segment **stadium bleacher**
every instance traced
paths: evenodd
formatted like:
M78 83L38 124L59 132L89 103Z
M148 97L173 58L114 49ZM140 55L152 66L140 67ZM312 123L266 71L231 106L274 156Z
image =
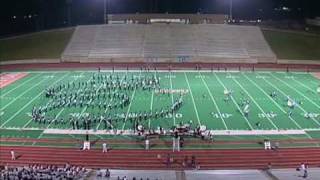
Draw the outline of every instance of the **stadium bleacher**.
M125 59L132 59L135 61L150 61L151 58L153 62L179 62L182 58L191 62L205 61L203 62L218 62L222 60L225 62L242 62L246 63L269 62L276 62L276 57L265 40L263 35L258 27L250 26L243 26L216 24L186 25L187 24L153 24L149 25L135 24L114 24L110 25L78 26L74 34L62 56L62 61L79 61L83 60L91 62L108 62L112 61L116 62Z

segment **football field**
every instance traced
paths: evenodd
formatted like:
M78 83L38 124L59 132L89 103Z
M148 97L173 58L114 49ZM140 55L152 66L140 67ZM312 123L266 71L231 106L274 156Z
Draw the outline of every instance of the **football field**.
M167 113L162 116L146 118L140 121L141 125L146 129L156 129L160 126L167 130L179 124L190 124L193 129L200 126L204 126L218 135L226 135L230 134L237 135L267 135L301 136L307 138L313 138L312 133L320 131L320 95L317 91L320 84L320 80L314 77L311 73L293 72L288 73L284 72L227 72L193 71L109 71L96 72L92 71L48 71L44 72L30 71L23 77L1 89L0 102L0 130L4 133L0 136L14 136L15 132L25 130L37 132L35 138L45 137L47 132L56 132L60 134L68 134L73 127L69 121L71 117L85 115L118 117L123 119L112 123L112 128L122 131L128 131L133 129L134 125L130 118L136 114L154 113L169 109L178 99L182 99L182 106L172 113ZM52 117L50 121L41 123L32 120L32 112L34 107L46 107L52 100L45 96L46 89L52 87L58 87L64 84L80 84L91 81L98 76L112 76L118 78L123 83L127 77L143 78L152 77L158 77L160 85L158 89L143 89L139 87L129 90L115 90L128 95L129 102L125 107L107 108L99 107L99 103L104 102L103 98L89 100L92 105L76 106L61 106L46 112L46 116ZM106 125L100 121L92 123L91 129L103 133L106 129ZM118 99L106 98L104 103L111 104L116 103ZM72 90L74 94L79 94L85 90L76 87ZM103 85L92 88L98 93ZM14 72L3 72L3 74L11 74ZM288 101L294 106L289 108ZM227 90L230 95L225 95Z

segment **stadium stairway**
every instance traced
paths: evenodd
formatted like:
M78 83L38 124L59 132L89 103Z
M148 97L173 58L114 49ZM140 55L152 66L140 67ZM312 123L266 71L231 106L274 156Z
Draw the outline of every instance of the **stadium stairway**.
M111 150L107 153L102 153L101 149L87 150L84 151L76 148L59 148L27 146L0 146L0 165L16 165L39 164L54 164L61 166L68 163L75 165L84 166L88 168L104 168L127 169L189 169L184 167L182 163L187 155L190 163L191 156L195 155L197 166L201 169L265 169L270 162L273 168L296 168L300 163L304 162L308 163L310 167L318 167L320 164L320 148L300 148L290 149L290 148L274 150L253 149L217 150L184 150L180 152L173 152L169 150ZM173 158L173 162L168 168L166 164L167 154L170 154ZM14 150L18 157L16 160L11 160L10 150Z

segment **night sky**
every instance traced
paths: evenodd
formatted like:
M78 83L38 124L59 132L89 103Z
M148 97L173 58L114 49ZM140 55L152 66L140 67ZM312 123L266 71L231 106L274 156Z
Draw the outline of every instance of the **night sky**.
M87 24L99 24L103 23L103 0L1 0L0 13L0 35L21 33L61 27L65 27L70 25ZM271 19L275 20L288 19L295 19L300 20L307 17L312 18L320 15L320 0L234 0L234 18L239 19L260 19L264 20ZM108 13L167 13L217 13L228 14L229 8L229 0L108 0Z

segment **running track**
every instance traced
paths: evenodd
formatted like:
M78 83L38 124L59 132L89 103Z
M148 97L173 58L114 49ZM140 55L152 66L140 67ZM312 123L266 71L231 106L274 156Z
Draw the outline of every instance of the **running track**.
M99 150L94 150L84 151L73 148L59 148L37 147L18 147L2 146L0 151L1 163L3 165L26 165L31 163L46 164L53 164L61 166L68 162L74 165L83 166L89 168L107 168L142 169L169 169L166 165L166 157L169 152L172 156L174 161L169 168L172 169L186 169L182 166L182 162L185 156L188 156L190 161L192 155L195 155L197 164L199 165L201 169L265 169L270 162L273 168L293 168L298 167L301 162L305 162L309 164L310 167L319 167L320 163L320 148L306 148L284 149L280 149L276 151L259 149L225 150L186 150L173 153L169 150L112 150L104 154ZM10 160L10 151L12 148L19 156L17 160Z

